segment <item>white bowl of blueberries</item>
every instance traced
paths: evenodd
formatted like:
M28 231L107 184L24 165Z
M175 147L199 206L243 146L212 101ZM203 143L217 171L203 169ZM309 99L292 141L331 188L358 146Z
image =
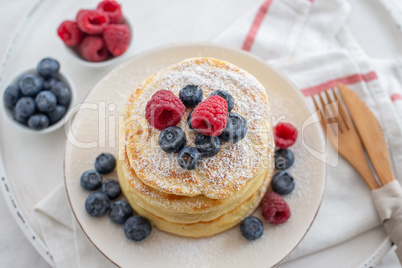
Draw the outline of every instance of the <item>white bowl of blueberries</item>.
M64 123L68 112L75 100L75 91L72 81L65 75L59 72L60 68L60 64L57 60L50 58L45 58L40 61L35 69L29 69L13 80L3 93L3 107L8 118L15 123L14 125L18 126L25 130L36 133L49 133L61 127Z

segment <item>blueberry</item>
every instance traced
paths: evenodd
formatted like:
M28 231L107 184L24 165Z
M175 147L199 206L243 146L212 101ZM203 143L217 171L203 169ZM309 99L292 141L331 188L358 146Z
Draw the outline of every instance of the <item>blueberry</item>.
M60 66L59 62L57 60L50 58L43 58L38 64L36 70L39 75L45 78L55 77L59 72Z
M43 90L50 90L59 80L57 78L51 77L52 78L45 79L43 82Z
M35 99L36 105L39 111L44 112L50 112L54 110L56 106L57 100L55 95L50 91L41 91L36 97Z
M161 149L168 153L178 153L185 145L187 140L186 139L186 134L181 128L173 126L175 127L170 127L166 128L159 134L158 141L159 145Z
M101 192L105 193L109 198L111 200L113 200L120 196L121 192L121 189L118 181L112 179L108 179L102 184L101 188Z
M199 87L195 85L188 85L181 89L179 93L179 97L183 104L187 107L194 107L200 103L202 101L203 97L203 92L200 87Z
M97 171L93 170L88 170L83 173L80 178L80 183L82 187L86 190L92 191L97 189L101 187L102 183L102 178L100 174Z
M201 154L196 148L192 147L185 147L179 152L178 157L178 162L181 167L188 170L192 170L196 168L200 165L201 159Z
M102 174L106 174L112 172L114 169L116 165L116 161L113 155L112 155L108 153L103 153L97 157L95 163L95 168L98 172Z
M251 216L244 218L240 225L240 230L242 235L248 240L255 240L261 237L264 231L264 227L262 221L256 217L252 216Z
M152 231L152 227L150 221L144 217L143 216L135 215L127 219L124 225L124 232L127 238L132 241L141 241L148 237Z
M44 128L48 127L50 123L49 119L46 115L42 114L36 114L29 117L28 122L28 126L33 129L38 130L44 129Z
M213 96L218 95L225 99L227 103L229 112L233 109L234 105L234 100L231 94L225 91L221 90L216 90L210 95Z
M6 88L6 89L3 96L3 99L5 106L11 109L13 109L17 102L21 96L21 93L19 87L15 85L11 85Z
M70 89L67 84L61 81L56 83L52 86L51 90L55 95L57 99L57 103L66 107L69 105L71 98L71 93Z
M285 195L288 194L292 192L295 186L295 182L293 178L288 172L284 171L280 171L274 175L271 182L271 184L272 190L281 195Z
M195 148L200 152L203 157L210 157L215 155L219 152L221 145L221 141L219 137L215 137L207 136L200 134L198 134L195 140Z
M61 119L66 113L66 109L65 107L60 105L56 105L55 109L52 111L47 113L48 118L49 116L50 122L51 124L55 123Z
M21 97L17 102L14 109L15 113L19 115L21 117L27 118L31 116L35 111L36 107L35 102L31 97Z
M248 129L246 120L241 116L235 113L229 113L229 116L227 120L226 127L223 131L221 135L219 137L225 141L235 143L241 140L245 137L246 134Z
M195 131L193 127L191 125L191 120L192 114L194 110L192 110L189 114L187 118L187 123L190 129L194 130Z
M20 89L22 94L25 96L31 97L35 97L42 89L43 83L43 79L40 77L34 74L26 74L22 76L21 76L18 81L18 85Z
M285 170L292 166L294 162L294 156L292 152L288 149L280 149L276 151L275 150L274 158L275 164L275 168L281 170Z
M128 202L124 200L119 200L114 203L113 203L109 212L109 216L112 221L118 224L124 224L127 219L133 214L133 210Z
M90 194L87 198L85 202L85 206L87 213L91 215L91 216L98 217L103 215L107 213L110 208L110 201L106 194L99 192L95 192Z

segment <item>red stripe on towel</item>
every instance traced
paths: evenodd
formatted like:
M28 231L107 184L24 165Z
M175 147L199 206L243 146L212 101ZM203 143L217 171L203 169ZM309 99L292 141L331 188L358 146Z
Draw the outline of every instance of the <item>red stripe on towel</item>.
M357 74L341 78L333 79L318 85L307 88L301 90L302 92L306 97L314 95L333 87L335 87L338 83L342 83L343 84L348 85L360 82L369 82L378 78L377 74L374 72L370 72L366 74Z
M244 42L242 48L243 50L250 51L260 26L264 18L268 11L269 7L271 4L273 0L266 0L260 7L252 24Z
M402 100L402 95L397 93L395 93L391 95L391 100L394 102L398 100Z

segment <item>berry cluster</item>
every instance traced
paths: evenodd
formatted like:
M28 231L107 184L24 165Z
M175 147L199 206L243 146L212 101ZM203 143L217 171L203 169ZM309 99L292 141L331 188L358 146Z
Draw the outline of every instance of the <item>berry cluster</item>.
M71 92L69 86L64 82L59 79L59 73L60 65L57 60L50 58L44 58L37 64L36 73L28 73L20 76L16 84L9 85L4 92L3 99L5 106L11 110L13 115L14 120L35 130L41 130L59 121L65 115L71 99Z
M247 122L243 117L235 113L228 113L233 109L234 103L233 97L227 92L220 90L216 90L208 98L203 101L203 91L199 86L193 85L188 85L180 90L179 97L175 96L171 91L165 90L158 90L147 103L145 116L151 126L161 130L158 140L159 145L161 149L168 153L178 153L178 162L181 167L188 170L192 170L198 167L201 161L201 157L211 157L217 154L220 150L222 141L235 143L244 138L247 132ZM189 108L195 108L188 114L187 121L189 128L199 133L195 140L195 147L185 147L187 140L185 132L176 125L180 122L185 110L185 106Z
M281 195L285 195L292 192L295 186L295 182L291 174L285 171L293 165L294 161L294 156L291 150L287 148L293 145L297 138L297 130L294 126L289 123L278 123L274 128L274 132L276 144L280 149L276 150L274 156L275 168L280 171L273 176L271 184L272 190Z
M297 138L297 129L292 125L288 123L279 123L274 128L274 136L276 145L281 149L276 150L274 156L275 167L278 171L272 178L271 185L272 191L267 192L261 202L262 215L265 220L274 225L285 223L291 216L291 212L287 202L279 195L286 195L292 192L295 187L295 182L292 176L287 172L285 170L291 167L294 162L294 154L287 148L294 144ZM242 221L240 228L242 235L249 240L254 240L260 237L263 233L264 225L257 217L249 216Z
M105 0L100 2L95 10L82 9L77 13L75 21L67 20L61 23L57 30L58 35L67 46L72 47L77 47L78 51L85 60L93 62L99 62L107 60L112 56L119 56L125 52L129 45L131 37L131 32L128 26L123 23L123 16L120 4L112 0Z
M274 135L276 144L280 149L276 150L274 155L275 167L278 171L273 177L271 183L272 193L271 191L267 192L261 204L262 208L262 214L265 219L272 224L281 224L287 221L291 214L289 207L285 200L279 195L286 195L291 193L295 187L295 182L291 174L285 171L293 165L294 161L294 154L287 148L294 144L297 138L297 129L289 123L278 123L274 128Z
M85 208L88 214L94 217L99 217L105 215L109 210L109 216L112 221L117 224L124 224L124 231L127 238L133 241L140 241L148 237L151 232L152 228L149 220L144 217L137 215L133 215L134 211L128 202L122 199L118 200L111 204L111 200L117 199L121 194L121 189L118 181L111 179L107 179L102 184L102 178L101 174L109 174L115 169L116 163L114 156L108 153L103 153L97 157L95 163L95 170L91 170L85 171L81 176L80 181L81 187L91 192L100 188L100 192L94 192L90 193L85 202Z

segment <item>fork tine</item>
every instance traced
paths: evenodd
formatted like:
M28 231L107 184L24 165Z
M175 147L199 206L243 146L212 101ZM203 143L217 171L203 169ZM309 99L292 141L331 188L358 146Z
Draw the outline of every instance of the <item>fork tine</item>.
M342 118L342 116L340 116L339 106L339 102L335 102L337 101L333 99L328 92L329 91L335 92L334 91L333 89L330 89L325 91L325 96L326 94L327 99L330 103L329 102L329 107L330 107L334 117L335 117L337 122L338 122L338 126L340 130L342 133L346 131L347 129ZM336 108L334 107L336 104ZM335 110L337 107L337 111Z
M331 111L332 110L328 109L326 102L325 102L320 93L318 94L321 104L321 105L323 109L326 116L325 119L327 123L328 124L329 124L332 131L335 136L338 136L338 127L334 126L334 124L329 122L329 118L332 118Z
M327 126L324 115L323 114L316 101L315 100L314 96L312 96L312 98L314 105L316 109L319 113L320 117L320 121L322 128L326 134L327 132Z
M341 103L340 98L336 90L333 90L334 95L336 100L337 100L338 104L338 108L339 110L346 127L348 130L352 128L353 126L353 125L349 117L346 112L346 108L344 107L342 101Z

